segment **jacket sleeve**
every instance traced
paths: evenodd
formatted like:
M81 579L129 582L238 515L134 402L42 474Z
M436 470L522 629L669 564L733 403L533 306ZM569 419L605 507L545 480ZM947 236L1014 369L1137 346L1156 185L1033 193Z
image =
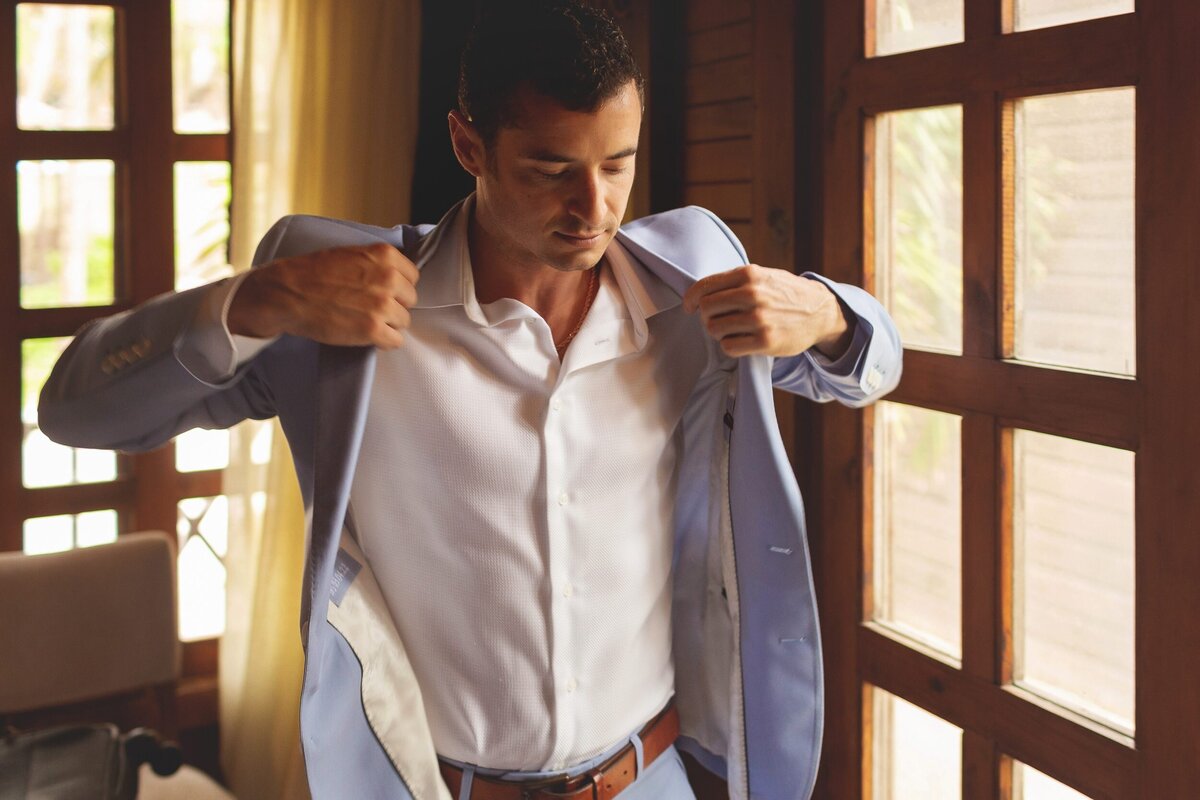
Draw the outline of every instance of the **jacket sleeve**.
M862 407L879 399L897 386L901 377L903 349L895 325L882 305L867 292L855 286L836 282L812 272L805 272L803 276L822 282L833 292L843 306L844 313L853 314L856 323L855 334L847 352L835 361L830 361L813 348L795 356L775 359L772 370L773 383L778 388L821 402L836 400L850 407Z
M40 395L38 427L52 440L68 446L136 451L149 450L192 428L227 428L247 418L263 419L275 415L271 392L254 360L242 366L228 379L215 384L200 378L187 368L179 353L193 344L187 340L192 324L212 284L186 291L161 295L135 308L85 325L57 361ZM292 218L283 217L264 235L252 260L255 266L272 260Z
M858 287L833 281L813 272L803 272L804 277L822 282L835 294L848 318L853 315L856 322L855 334L847 352L835 361L830 361L813 348L794 356L774 358L772 369L772 380L775 387L820 402L836 400L850 407L862 407L879 399L897 386L901 377L903 348L895 325L882 305L869 293ZM741 264L751 263L744 246L728 226L714 212L698 207L691 207L712 221L732 247L731 260Z

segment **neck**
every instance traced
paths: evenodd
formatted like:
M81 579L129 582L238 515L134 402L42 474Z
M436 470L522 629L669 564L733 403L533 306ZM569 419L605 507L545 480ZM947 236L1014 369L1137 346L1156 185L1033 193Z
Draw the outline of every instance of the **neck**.
M538 313L549 325L556 341L561 340L574 328L584 308L592 270L561 271L506 246L490 227L488 214L476 203L468 221L468 243L476 297L482 305L504 298L520 301Z

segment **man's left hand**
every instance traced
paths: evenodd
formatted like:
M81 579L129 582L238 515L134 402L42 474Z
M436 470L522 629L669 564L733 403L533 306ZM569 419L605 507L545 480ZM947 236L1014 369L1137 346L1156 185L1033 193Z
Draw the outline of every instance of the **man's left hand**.
M706 329L727 355L734 357L757 354L793 356L815 346L826 357L835 359L845 353L853 337L853 327L847 322L836 296L821 282L783 270L750 264L703 278L695 283L683 296L683 307L689 314L699 310Z

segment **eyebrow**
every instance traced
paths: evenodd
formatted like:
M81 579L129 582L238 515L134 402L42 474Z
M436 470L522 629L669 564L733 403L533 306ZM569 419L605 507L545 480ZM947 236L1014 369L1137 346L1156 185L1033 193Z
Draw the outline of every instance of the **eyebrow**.
M525 158L534 161L556 163L574 163L577 159L548 151L535 151L526 155ZM617 160L630 157L636 155L637 151L637 147L629 147L617 153L605 157L602 161L608 161Z

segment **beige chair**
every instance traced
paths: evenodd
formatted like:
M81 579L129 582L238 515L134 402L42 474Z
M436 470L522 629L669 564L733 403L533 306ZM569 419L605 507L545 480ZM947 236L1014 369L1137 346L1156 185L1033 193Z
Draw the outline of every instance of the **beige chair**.
M124 731L146 725L172 740L177 734L175 687L181 671L181 652L178 638L174 540L164 533L146 532L122 536L114 543L31 557L18 553L0 553L0 701L0 730L6 725L27 730L74 722L112 722ZM139 800L232 800L232 796L200 771L185 765L176 774L161 779L144 764L139 774Z

